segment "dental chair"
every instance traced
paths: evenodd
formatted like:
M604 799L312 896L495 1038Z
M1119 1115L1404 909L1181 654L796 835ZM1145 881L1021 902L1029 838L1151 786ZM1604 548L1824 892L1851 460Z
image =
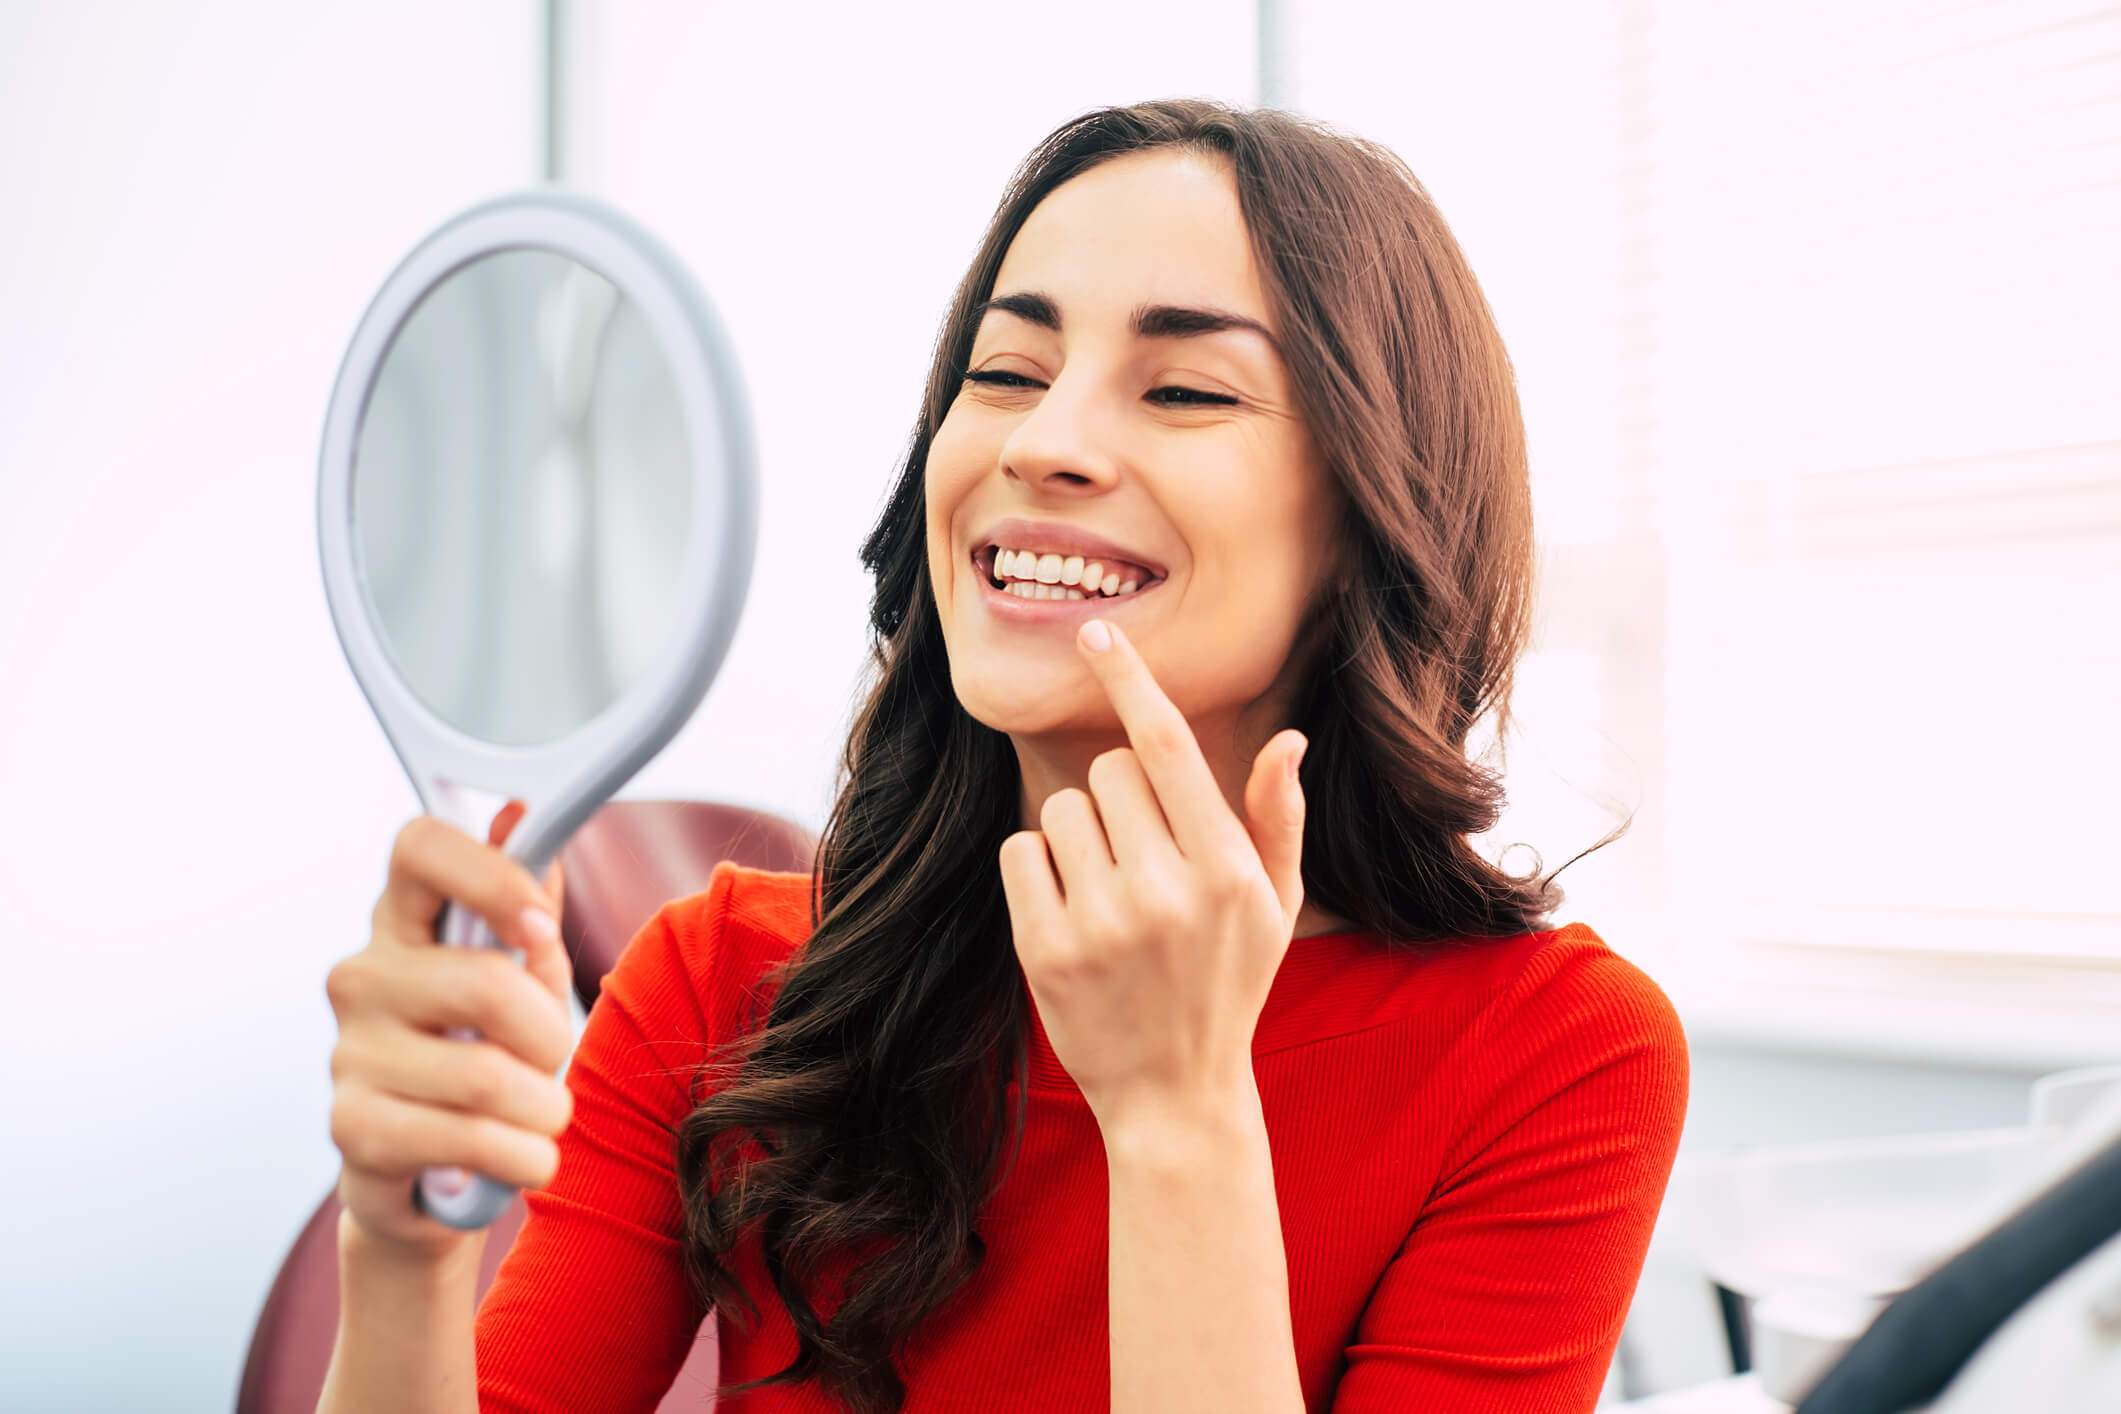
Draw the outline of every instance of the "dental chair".
M574 990L585 1010L594 1006L603 979L629 941L663 903L705 888L715 864L727 860L764 870L809 872L817 841L799 825L768 813L739 806L695 801L616 801L607 803L576 833L560 854L565 881L562 935L572 961ZM236 1414L314 1414L335 1341L338 1313L337 1229L341 1206L335 1190L325 1197L298 1236L271 1286L254 1331L237 1397ZM704 1321L690 1356L658 1408L658 1414L696 1414L713 1409L718 1360L715 1322ZM489 1230L476 1289L481 1300L527 1214L521 1193Z

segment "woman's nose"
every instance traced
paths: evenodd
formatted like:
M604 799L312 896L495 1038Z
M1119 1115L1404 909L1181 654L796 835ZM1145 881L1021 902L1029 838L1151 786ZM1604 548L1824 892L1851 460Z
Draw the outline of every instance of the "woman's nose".
M1112 410L1105 406L1087 378L1069 379L1065 373L1048 388L1028 414L1020 420L1002 446L1000 459L1003 470L1032 485L1107 485L1117 476L1119 439Z

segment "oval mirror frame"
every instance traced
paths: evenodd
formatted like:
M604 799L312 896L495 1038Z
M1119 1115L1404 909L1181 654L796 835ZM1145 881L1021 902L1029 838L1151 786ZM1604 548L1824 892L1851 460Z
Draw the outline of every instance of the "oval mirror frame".
M606 203L555 188L536 188L483 201L448 221L420 242L391 273L363 314L338 371L326 417L320 455L317 512L321 566L330 614L350 666L427 811L482 839L486 828L470 811L472 792L524 800L528 808L505 842L505 854L539 877L574 831L683 727L721 666L742 613L753 571L757 514L755 450L748 403L732 344L712 307L683 263L643 226ZM467 263L522 247L550 251L577 260L612 282L635 307L658 344L677 389L694 477L677 606L669 636L646 669L598 716L557 740L533 746L500 746L469 735L441 719L411 692L384 648L360 577L352 516L354 463L361 423L382 365L404 323L433 288Z

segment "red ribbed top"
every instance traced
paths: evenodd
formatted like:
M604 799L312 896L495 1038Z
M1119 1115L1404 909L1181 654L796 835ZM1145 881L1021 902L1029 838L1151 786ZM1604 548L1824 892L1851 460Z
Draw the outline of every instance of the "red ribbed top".
M1257 1024L1253 1050L1286 1247L1295 1349L1308 1411L1569 1414L1593 1409L1622 1327L1677 1148L1689 1082L1684 1034L1663 992L1582 924L1466 946L1391 948L1374 932L1329 933L1292 942ZM686 1359L704 1316L682 1273L672 1135L706 1044L729 1036L750 985L809 935L809 876L721 864L704 891L669 903L636 935L606 980L566 1073L576 1104L553 1183L527 1195L528 1217L477 1314L480 1409L525 1414L651 1414ZM1090 1411L1108 1408L1106 1167L1100 1135L1079 1091L1055 1057L1034 1009L1024 1147L977 1223L989 1247L982 1267L917 1333L902 1362L910 1414L949 1410ZM722 1379L737 1382L781 1370L796 1353L794 1332L750 1241L738 1247L736 1271L764 1318L747 1336L733 1318L718 1318ZM723 1403L732 1414L793 1414L837 1407L809 1383L766 1387Z

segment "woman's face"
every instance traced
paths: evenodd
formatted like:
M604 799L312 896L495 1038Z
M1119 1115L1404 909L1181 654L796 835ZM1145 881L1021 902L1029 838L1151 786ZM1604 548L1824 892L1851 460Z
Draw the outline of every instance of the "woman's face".
M1010 735L1118 730L1117 717L1072 640L1085 618L1106 616L1123 626L1169 697L1196 725L1225 711L1239 713L1289 682L1295 637L1310 597L1328 572L1334 490L1296 405L1227 162L1218 155L1159 149L1108 160L1057 188L1033 211L1009 247L980 321L962 386L931 443L925 477L929 566L958 699L973 718ZM1025 575L1037 561L1139 585L1116 599L1076 583L1083 600L1021 599L990 588L998 540ZM1071 534L1100 542L1076 569Z

